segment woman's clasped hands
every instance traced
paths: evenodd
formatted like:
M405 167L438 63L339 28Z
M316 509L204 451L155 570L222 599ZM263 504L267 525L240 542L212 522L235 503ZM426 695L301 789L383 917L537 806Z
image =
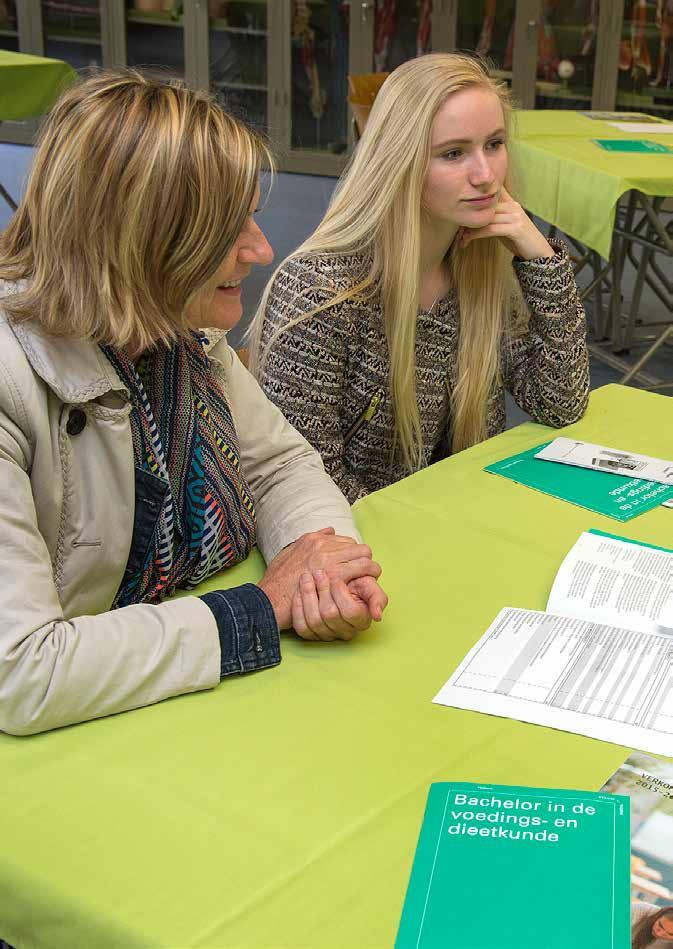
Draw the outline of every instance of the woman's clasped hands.
M259 585L270 600L280 629L293 628L302 639L328 641L336 639L351 640L356 633L368 628L372 620L379 621L389 600L377 582L382 568L372 558L371 548L349 537L337 535L332 527L315 532L304 534L283 550L271 561Z

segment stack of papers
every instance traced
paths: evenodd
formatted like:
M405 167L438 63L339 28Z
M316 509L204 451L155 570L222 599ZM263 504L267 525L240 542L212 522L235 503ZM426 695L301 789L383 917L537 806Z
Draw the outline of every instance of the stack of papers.
M663 504L673 503L673 485L670 474L673 469L673 463L637 454L564 438L558 438L488 466L485 470L537 490L623 522ZM662 478L657 481L656 476L660 473Z

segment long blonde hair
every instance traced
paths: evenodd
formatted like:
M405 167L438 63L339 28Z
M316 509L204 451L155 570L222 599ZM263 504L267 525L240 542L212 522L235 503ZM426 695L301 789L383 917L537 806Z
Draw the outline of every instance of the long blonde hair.
M134 70L100 72L68 89L57 102L42 130L23 201L0 239L0 279L27 281L20 292L4 297L2 304L11 321L35 320L48 334L89 338L138 352L161 341L168 344L189 329L186 312L195 293L212 277L239 235L254 195L262 162L271 160L263 140L220 107L209 94L189 89L182 81L150 78Z
M422 191L431 156L432 123L438 110L451 94L473 86L493 92L502 104L506 125L510 121L511 107L507 87L491 78L481 62L464 55L435 53L402 63L384 82L373 105L364 133L317 229L287 260L302 256L363 254L369 268L346 290L278 329L261 352L264 315L272 284L284 261L268 283L249 334L253 371L262 374L266 356L280 333L318 312L350 298L380 294L390 357L390 384L395 415L395 434L409 471L424 463L421 425L416 392L415 342L420 279ZM461 317L457 381L452 393L452 447L455 452L480 441L486 436L487 400L499 373L499 349L508 324L504 317L515 291L509 255L499 240L491 238L472 242L463 250L451 250L449 262L453 284L457 292Z

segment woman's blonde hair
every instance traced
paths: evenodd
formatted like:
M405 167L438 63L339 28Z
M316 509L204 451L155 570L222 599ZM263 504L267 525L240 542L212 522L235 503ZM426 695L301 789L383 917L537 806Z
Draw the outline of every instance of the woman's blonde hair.
M250 332L253 372L263 374L265 358L280 333L322 310L353 297L365 298L379 292L383 308L390 359L390 384L395 414L396 438L409 471L424 464L421 425L416 392L415 341L419 297L423 187L431 156L432 123L438 110L450 95L470 87L486 89L499 98L508 125L512 108L506 86L491 79L481 61L464 55L435 53L403 63L385 80L376 98L360 142L332 197L328 210L314 233L289 257L362 253L367 268L347 290L277 329L261 352L264 315L270 290L280 265L266 288ZM453 282L458 296L461 318L457 382L452 392L452 447L455 452L485 438L488 399L499 373L499 351L514 288L510 256L497 238L472 241L464 250L451 250L449 260Z
M24 198L0 240L0 278L27 281L20 292L4 298L3 307L12 321L35 319L48 334L83 337L138 352L160 342L169 343L188 330L186 311L194 294L208 282L234 244L250 210L262 162L272 160L261 138L224 110L208 93L191 90L181 81L145 76L136 71L102 71L68 89L56 103L41 133Z

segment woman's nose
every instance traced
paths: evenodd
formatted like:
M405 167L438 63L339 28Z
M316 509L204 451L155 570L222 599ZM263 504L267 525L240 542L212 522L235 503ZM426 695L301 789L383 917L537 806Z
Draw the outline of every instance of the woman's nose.
M262 230L255 222L251 222L249 229L239 251L239 259L242 263L259 265L264 266L269 265L273 260L274 255L271 247Z
M470 180L473 185L480 185L487 184L494 180L494 176L489 161L484 153L476 153L473 157L473 162L470 171Z

